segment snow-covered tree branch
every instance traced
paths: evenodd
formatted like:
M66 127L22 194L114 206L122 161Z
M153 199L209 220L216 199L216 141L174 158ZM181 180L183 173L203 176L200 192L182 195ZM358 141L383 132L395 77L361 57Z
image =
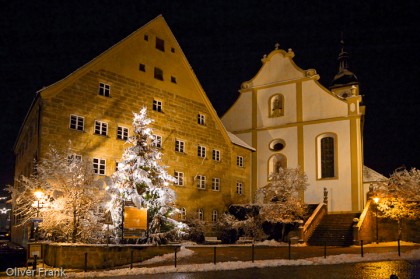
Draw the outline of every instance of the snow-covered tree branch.
M389 181L379 186L376 193L379 198L378 209L381 213L378 217L387 218L398 221L399 231L401 234L401 221L405 219L408 220L413 220L419 218L420 214L420 171L413 167L411 170L401 169L395 171L391 176Z
M16 187L8 186L11 193L14 211L20 226L26 223L38 215L43 219L39 226L46 239L65 241L96 242L103 239L100 207L104 200L106 192L95 181L91 162L87 160L78 160L71 150L71 142L66 150L62 152L51 146L45 157L36 166L36 171L29 177L22 176L19 180ZM38 198L34 195L38 190Z
M118 171L114 172L113 179L114 183L107 191L113 196L108 208L110 210L116 228L120 227L122 222L121 214L123 201L132 201L137 208L147 208L148 214L148 235L149 241L154 239L154 234L158 234L162 237L162 233L172 231L172 229L179 229L186 226L170 218L176 209L174 208L175 198L175 192L168 186L176 180L167 173L164 166L161 166L161 153L158 149L156 140L153 136L152 130L149 126L153 120L148 118L146 108L142 108L139 113L133 113L134 116L133 121L134 135L129 138L128 142L131 146L124 151L122 158L118 165Z

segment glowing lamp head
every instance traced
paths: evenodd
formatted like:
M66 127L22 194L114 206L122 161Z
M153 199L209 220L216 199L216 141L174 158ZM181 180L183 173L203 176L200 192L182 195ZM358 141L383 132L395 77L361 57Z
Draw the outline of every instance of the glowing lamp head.
M373 199L376 204L378 204L379 201L379 197L374 197Z
M41 199L44 195L44 194L41 189L37 189L34 193L34 194L37 199Z

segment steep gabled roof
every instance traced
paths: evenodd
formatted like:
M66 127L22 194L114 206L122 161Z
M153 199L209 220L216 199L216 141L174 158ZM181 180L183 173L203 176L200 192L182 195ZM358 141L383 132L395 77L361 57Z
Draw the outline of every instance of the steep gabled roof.
M228 134L216 112L197 78L179 44L162 15L159 15L134 32L99 55L64 78L48 86L41 89L37 92L42 97L52 96L64 88L73 81L91 71L94 67L100 63L104 63L118 53L122 49L131 43L135 40L139 40L139 36L146 30L148 30L155 26L159 31L166 34L177 48L177 55L180 55L182 63L182 67L186 70L187 74L194 85L194 91L198 94L190 97L197 98L204 103L222 134L226 142L232 142L236 145L237 141L234 142ZM241 146L247 148L242 144L238 144Z

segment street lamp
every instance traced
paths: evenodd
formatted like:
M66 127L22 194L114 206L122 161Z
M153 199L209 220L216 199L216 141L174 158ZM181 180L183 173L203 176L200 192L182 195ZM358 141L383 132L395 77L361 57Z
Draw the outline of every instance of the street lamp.
M379 197L374 197L373 199L376 205L376 242L378 245L378 207Z
M37 212L36 217L40 216L39 215L40 204L40 200L43 196L44 194L41 189L37 189L34 193L34 195L37 199Z
M44 194L42 190L41 189L37 189L34 193L34 195L37 199L37 210L36 215L37 219L39 217L40 203L41 198L43 198ZM38 241L38 224L39 220L35 220L34 225L35 226L36 224L35 235L35 241Z

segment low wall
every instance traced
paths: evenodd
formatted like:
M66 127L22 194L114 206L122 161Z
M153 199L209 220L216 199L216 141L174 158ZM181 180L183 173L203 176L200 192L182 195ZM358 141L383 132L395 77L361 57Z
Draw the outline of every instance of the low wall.
M354 244L360 245L360 240L363 240L364 244L375 242L378 236L378 242L386 242L398 240L398 225L397 221L385 218L381 218L381 213L378 214L378 218L376 218L376 204L369 201L360 217L359 223L355 226L353 231L354 237ZM417 220L402 220L402 229L401 240L411 242L420 243L420 235L417 230L420 226L420 219ZM378 231L375 229L378 228Z
M59 244L43 243L43 256L46 264L55 267L78 269L85 269L85 253L87 253L87 269L101 269L130 264L131 260L131 251L133 251L133 262L140 262L164 254L174 252L175 246L161 246L139 245L87 245Z

